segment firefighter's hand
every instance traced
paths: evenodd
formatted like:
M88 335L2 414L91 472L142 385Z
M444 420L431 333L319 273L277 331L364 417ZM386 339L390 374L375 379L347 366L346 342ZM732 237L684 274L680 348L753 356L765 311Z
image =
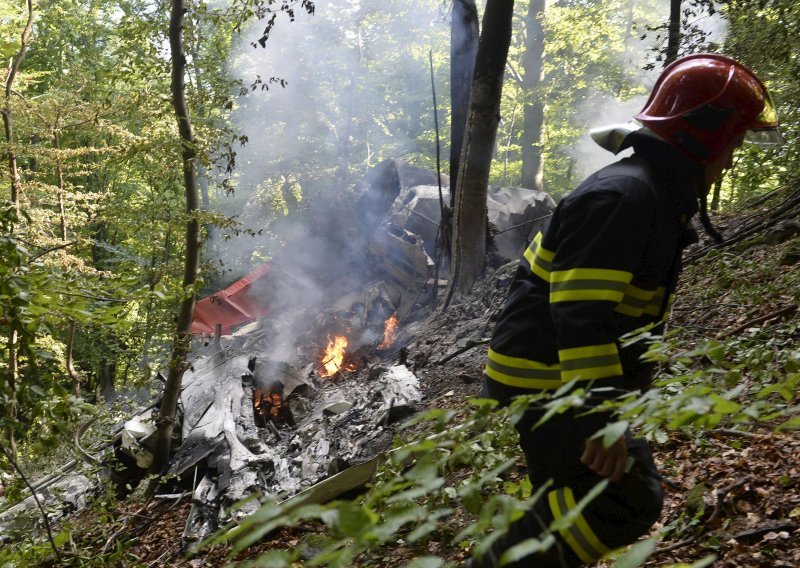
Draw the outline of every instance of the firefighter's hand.
M599 475L607 478L613 482L621 480L625 473L627 462L627 449L624 436L622 436L607 449L604 447L602 439L587 439L584 453L581 457L581 462Z

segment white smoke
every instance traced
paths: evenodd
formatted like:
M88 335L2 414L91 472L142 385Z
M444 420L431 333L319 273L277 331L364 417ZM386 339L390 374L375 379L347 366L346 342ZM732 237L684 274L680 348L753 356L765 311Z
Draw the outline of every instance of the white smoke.
M313 16L297 8L294 22L282 13L263 47L255 45L264 31L264 22L255 22L238 39L229 65L232 76L241 78L246 94L238 98L232 117L236 130L248 138L246 146L236 148L237 164L234 176L235 198L220 198L220 207L227 215L235 217L247 234L237 235L230 229L215 244L220 263L231 270L229 276L243 275L259 262L271 261L271 269L260 285L271 309L267 325L275 332L270 339L269 355L289 363L298 339L314 325L313 312L329 305L331 298L349 291L331 289L339 273L326 278L327 272L366 256L364 236L346 225L351 222L338 200L349 194L351 180L340 179L338 167L345 144L357 178L382 159L401 157L403 150L419 151L420 133L434 128L426 113L405 122L395 117L414 116L414 105L430 114L430 81L427 52L447 53L448 26L437 0L415 0L397 9L378 1L316 0ZM265 198L264 188L278 187L287 180L297 183L303 195L296 212L286 217ZM442 89L448 69L440 63L438 80ZM363 132L369 133L368 145L364 145ZM252 199L258 190L259 203ZM348 127L354 130L348 140Z

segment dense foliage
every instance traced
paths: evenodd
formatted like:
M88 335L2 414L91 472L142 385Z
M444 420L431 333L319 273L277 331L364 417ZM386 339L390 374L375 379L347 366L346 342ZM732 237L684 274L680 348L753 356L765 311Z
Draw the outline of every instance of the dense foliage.
M87 415L107 412L119 392L157 395L153 373L164 365L181 291L184 213L179 137L171 107L166 3L158 0L0 0L0 45L4 82L0 108L8 125L0 142L0 378L3 408L0 441L29 473L41 473L41 458ZM436 139L428 63L430 55L441 106L448 106L449 5L438 0L330 0L275 3L270 0L192 1L186 24L188 102L196 137L206 251L200 288L214 291L273 254L280 241L275 224L286 217L301 218L321 193L346 192L368 168L390 157L434 169ZM608 155L591 148L587 128L626 119L641 106L660 65L664 46L665 3L654 0L554 0L544 12L545 66L539 93L523 91L527 3L517 2L491 184L520 184L523 104L536 96L544 102L544 189L558 198ZM532 499L521 481L500 481L515 457L494 451L510 432L506 423L481 405L472 417L439 413L429 417L437 439L414 442L396 450L375 487L362 500L294 511L266 508L251 522L286 524L305 517L323 520L338 539L327 544L317 563L344 564L364 550L402 538L422 543L457 501L477 517L456 536L468 544L490 527L501 527ZM765 337L756 331L732 340L713 340L688 348L679 332L656 344L651 353L665 366L659 388L638 399L617 402L622 418L659 438L667 430L762 422L776 428L798 427L793 395L798 384L797 353L788 347L798 330L788 323ZM719 186L715 206L728 210L798 179L800 173L798 33L800 6L788 0L698 2L685 1L682 53L714 48L743 60L763 78L773 93L788 144L766 153L746 147L737 154L737 167ZM737 259L723 255L697 269L736 279ZM0 456L0 474L9 486L21 486L8 460ZM797 277L783 275L779 285L797 301ZM455 483L452 474L465 462L479 467ZM440 107L442 145L447 143L449 112ZM449 427L465 420L477 420L475 429ZM33 21L30 37L23 35L29 14ZM548 405L578 404L574 396ZM484 504L484 493L499 494Z

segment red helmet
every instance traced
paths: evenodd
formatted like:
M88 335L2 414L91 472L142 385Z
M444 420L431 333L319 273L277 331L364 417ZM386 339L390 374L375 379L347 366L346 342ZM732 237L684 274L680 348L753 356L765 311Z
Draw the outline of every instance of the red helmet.
M698 162L704 164L710 163L735 139L746 133L746 140L763 145L777 145L782 143L776 111L768 90L752 71L734 59L716 54L693 54L679 59L667 66L658 79L643 110L635 118L659 136Z

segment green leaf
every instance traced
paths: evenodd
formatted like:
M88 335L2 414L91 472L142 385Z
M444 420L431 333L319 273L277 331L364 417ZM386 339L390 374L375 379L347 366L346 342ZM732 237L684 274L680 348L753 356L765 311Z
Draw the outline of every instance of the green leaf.
M550 548L555 542L555 538L552 534L548 534L545 538L541 540L533 538L527 539L505 551L500 558L500 566L520 561L529 555L544 551Z
M649 557L655 548L659 539L659 535L655 535L645 540L640 541L631 546L628 551L615 562L612 568L635 568L642 565Z
M351 502L341 502L336 504L336 510L323 513L323 521L334 529L339 531L342 535L354 538L362 537L372 530L378 519L377 515L372 511ZM336 515L328 515L334 511Z
M629 426L629 421L617 421L609 424L595 433L592 437L594 439L598 439L602 438L604 447L607 449L621 438L625 433Z

